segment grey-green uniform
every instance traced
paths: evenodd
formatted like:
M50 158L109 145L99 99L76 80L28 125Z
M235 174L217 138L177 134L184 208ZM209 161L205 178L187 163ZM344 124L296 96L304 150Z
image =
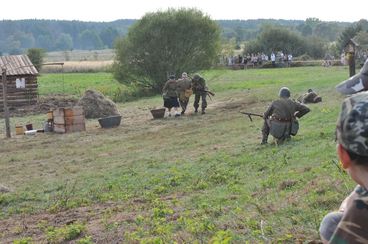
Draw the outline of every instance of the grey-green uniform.
M187 106L189 102L189 99L192 93L191 87L191 83L192 81L188 78L187 73L183 72L182 77L183 78L178 79L177 84L177 91L179 99L179 102L182 109L181 113L182 115L185 113Z
M202 110L202 114L205 114L205 110L207 106L206 95L207 97L207 89L205 80L200 76L201 75L195 74L192 80L192 88L193 92L195 95L195 99L194 104L195 112L198 112L199 104L201 98L202 100L201 108Z
M294 134L295 136L296 132L292 133L291 129L292 122L297 119L294 117L300 118L309 112L311 110L305 105L290 99L290 92L288 88L284 87L281 88L279 93L280 99L273 101L264 114L264 119L265 119L262 130L262 144L267 143L268 135L270 134L275 137L278 141L278 143L290 138Z

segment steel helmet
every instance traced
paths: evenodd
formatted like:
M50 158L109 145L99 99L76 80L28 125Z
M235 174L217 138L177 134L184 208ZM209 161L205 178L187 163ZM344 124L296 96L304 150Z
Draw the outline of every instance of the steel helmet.
M279 92L279 96L282 98L289 98L290 96L290 92L289 88L285 87L282 87Z

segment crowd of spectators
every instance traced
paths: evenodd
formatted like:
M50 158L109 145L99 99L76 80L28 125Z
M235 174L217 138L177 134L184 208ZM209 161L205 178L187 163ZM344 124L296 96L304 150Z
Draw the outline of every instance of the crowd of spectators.
M249 53L241 55L242 54L231 56L226 56L222 57L221 64L232 67L233 66L255 67L259 67L263 65L264 64L268 63L272 64L273 67L287 67L291 66L292 61L293 57L291 53L287 54L285 54L281 51L279 51L275 53L273 52L269 55L266 54L262 52L263 53Z

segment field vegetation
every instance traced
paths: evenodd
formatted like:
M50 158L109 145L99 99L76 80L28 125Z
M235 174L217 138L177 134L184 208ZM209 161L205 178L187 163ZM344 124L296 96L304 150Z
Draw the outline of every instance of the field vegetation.
M338 207L341 201L355 185L338 166L335 150L335 123L343 97L335 92L334 86L349 75L347 67L306 67L275 69L223 70L210 70L201 72L216 95L209 103L208 113L203 116L194 114L191 106L188 115L178 118L165 118L161 120L153 120L150 114L150 108L163 106L161 96L156 96L117 104L123 117L121 126L106 130L99 128L97 120L87 120L87 131L73 134L38 134L34 136L15 136L10 140L0 139L0 183L12 189L10 193L0 193L0 243L64 243L70 241L77 243L249 243L294 243L318 240L318 226L325 213ZM262 113L270 102L277 97L278 89L287 85L295 98L311 87L323 97L323 103L310 105L311 112L300 120L301 128L298 135L289 142L278 146L272 143L265 146L260 146L262 120L255 118L252 123L238 111ZM32 122L35 127L40 127L46 118L44 114L11 118L12 126ZM103 83L83 82L82 75L64 90L77 94L89 86L97 88ZM51 74L40 78L40 90L43 95L51 92ZM106 81L112 88L115 83L108 74L98 73L93 80ZM73 83L82 86L73 90ZM69 81L65 73L65 85ZM5 134L2 127L0 133Z

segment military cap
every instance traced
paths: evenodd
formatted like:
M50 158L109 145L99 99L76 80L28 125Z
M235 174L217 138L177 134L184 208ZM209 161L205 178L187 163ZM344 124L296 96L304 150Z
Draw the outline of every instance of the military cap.
M195 81L199 81L201 78L202 77L198 74L195 74L193 77L194 82Z
M359 73L340 83L336 86L336 90L341 93L345 95L353 94L362 91L368 90L368 59L367 59L364 64Z
M169 79L175 79L175 75L171 75L170 74Z
M343 101L341 111L337 123L337 127L336 134L338 142L346 149L358 155L364 156L368 156L368 91L359 93L347 98Z

